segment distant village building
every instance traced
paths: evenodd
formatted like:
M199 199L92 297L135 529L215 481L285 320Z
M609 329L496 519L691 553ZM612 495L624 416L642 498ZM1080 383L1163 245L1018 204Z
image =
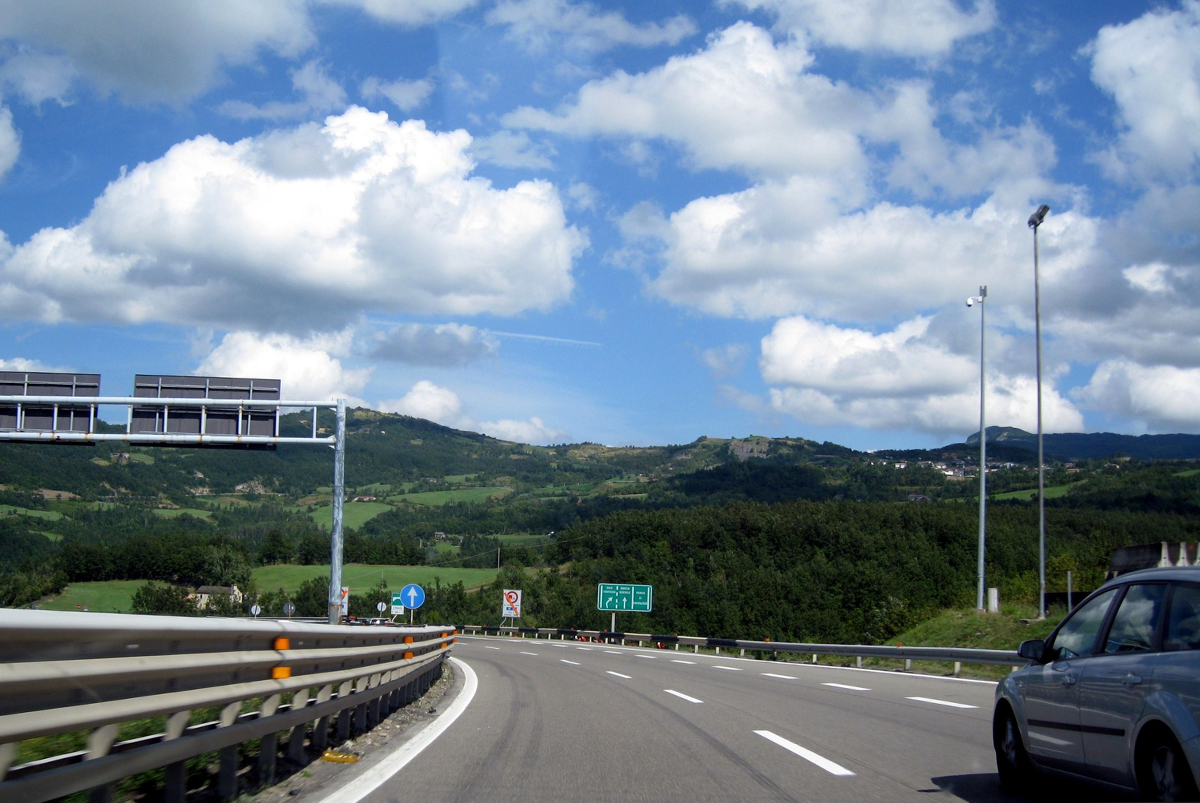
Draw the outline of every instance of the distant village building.
M211 597L223 596L236 604L242 603L243 596L236 585L225 587L221 586L205 585L197 588L190 598L195 600L197 607L202 608L206 606Z

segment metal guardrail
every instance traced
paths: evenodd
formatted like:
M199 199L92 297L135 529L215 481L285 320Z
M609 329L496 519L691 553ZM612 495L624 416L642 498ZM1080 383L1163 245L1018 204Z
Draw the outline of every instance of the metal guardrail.
M126 776L166 766L165 800L182 802L186 795L185 759L220 750L219 795L227 800L237 793L237 744L260 738L259 779L268 784L274 776L279 732L288 731L287 757L305 764L308 749L325 750L332 725L339 742L378 723L380 719L423 694L440 675L447 650L456 640L454 627L353 627L299 622L16 610L0 610L0 799L35 803L90 789L103 789ZM21 740L88 730L87 749L13 767ZM116 742L122 723L165 716L164 731L153 736ZM216 720L190 725L194 709L220 709Z
M954 662L956 677L962 663L1018 666L1028 663L1014 651L959 648L820 644L729 639L659 634L645 634L553 628L530 628L459 625L458 630L463 633L503 634L551 638L556 635L563 639L579 637L624 643L628 641L644 644L684 646L714 648L719 652L723 648L764 652L812 655L814 663L819 655L861 658L867 657L903 660L920 660Z

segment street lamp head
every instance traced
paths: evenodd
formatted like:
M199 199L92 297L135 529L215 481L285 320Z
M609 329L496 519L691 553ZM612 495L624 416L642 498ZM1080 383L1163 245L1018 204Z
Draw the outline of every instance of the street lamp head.
M1036 230L1038 226L1040 226L1050 209L1048 205L1042 203L1030 217L1028 221L1029 227Z
M977 299L974 297L969 297L966 299L966 303L967 307L972 307Z

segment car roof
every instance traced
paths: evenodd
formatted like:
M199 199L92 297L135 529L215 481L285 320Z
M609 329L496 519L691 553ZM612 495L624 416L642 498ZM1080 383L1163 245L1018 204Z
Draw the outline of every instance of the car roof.
M1158 567L1137 570L1122 574L1106 583L1101 587L1106 587L1132 581L1157 580L1178 580L1200 582L1200 565L1192 566Z

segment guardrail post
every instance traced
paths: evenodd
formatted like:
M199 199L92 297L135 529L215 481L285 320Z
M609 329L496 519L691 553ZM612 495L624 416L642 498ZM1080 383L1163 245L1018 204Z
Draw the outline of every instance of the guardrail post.
M351 718L355 709L348 707L340 711L337 716L336 736L338 743L346 742L350 737L351 729Z
M328 739L331 720L331 715L326 715L316 720L313 727L311 742L314 749L319 752L323 752L328 746Z
M262 785L274 785L278 747L278 733L273 731L260 737L259 744L258 771L258 782Z
M218 797L222 800L232 800L237 794L238 784L237 780L238 758L238 749L237 744L219 749L219 768L217 788Z
M364 733L368 727L368 703L362 703L354 707L354 731L356 735Z
M164 803L185 803L186 797L186 761L178 761L170 764L166 767L164 782Z
M294 763L302 765L306 763L307 758L304 744L306 735L306 724L302 723L293 727L289 736L287 753L288 759Z
M106 784L101 786L93 788L89 793L89 803L110 803L112 798L112 784Z

